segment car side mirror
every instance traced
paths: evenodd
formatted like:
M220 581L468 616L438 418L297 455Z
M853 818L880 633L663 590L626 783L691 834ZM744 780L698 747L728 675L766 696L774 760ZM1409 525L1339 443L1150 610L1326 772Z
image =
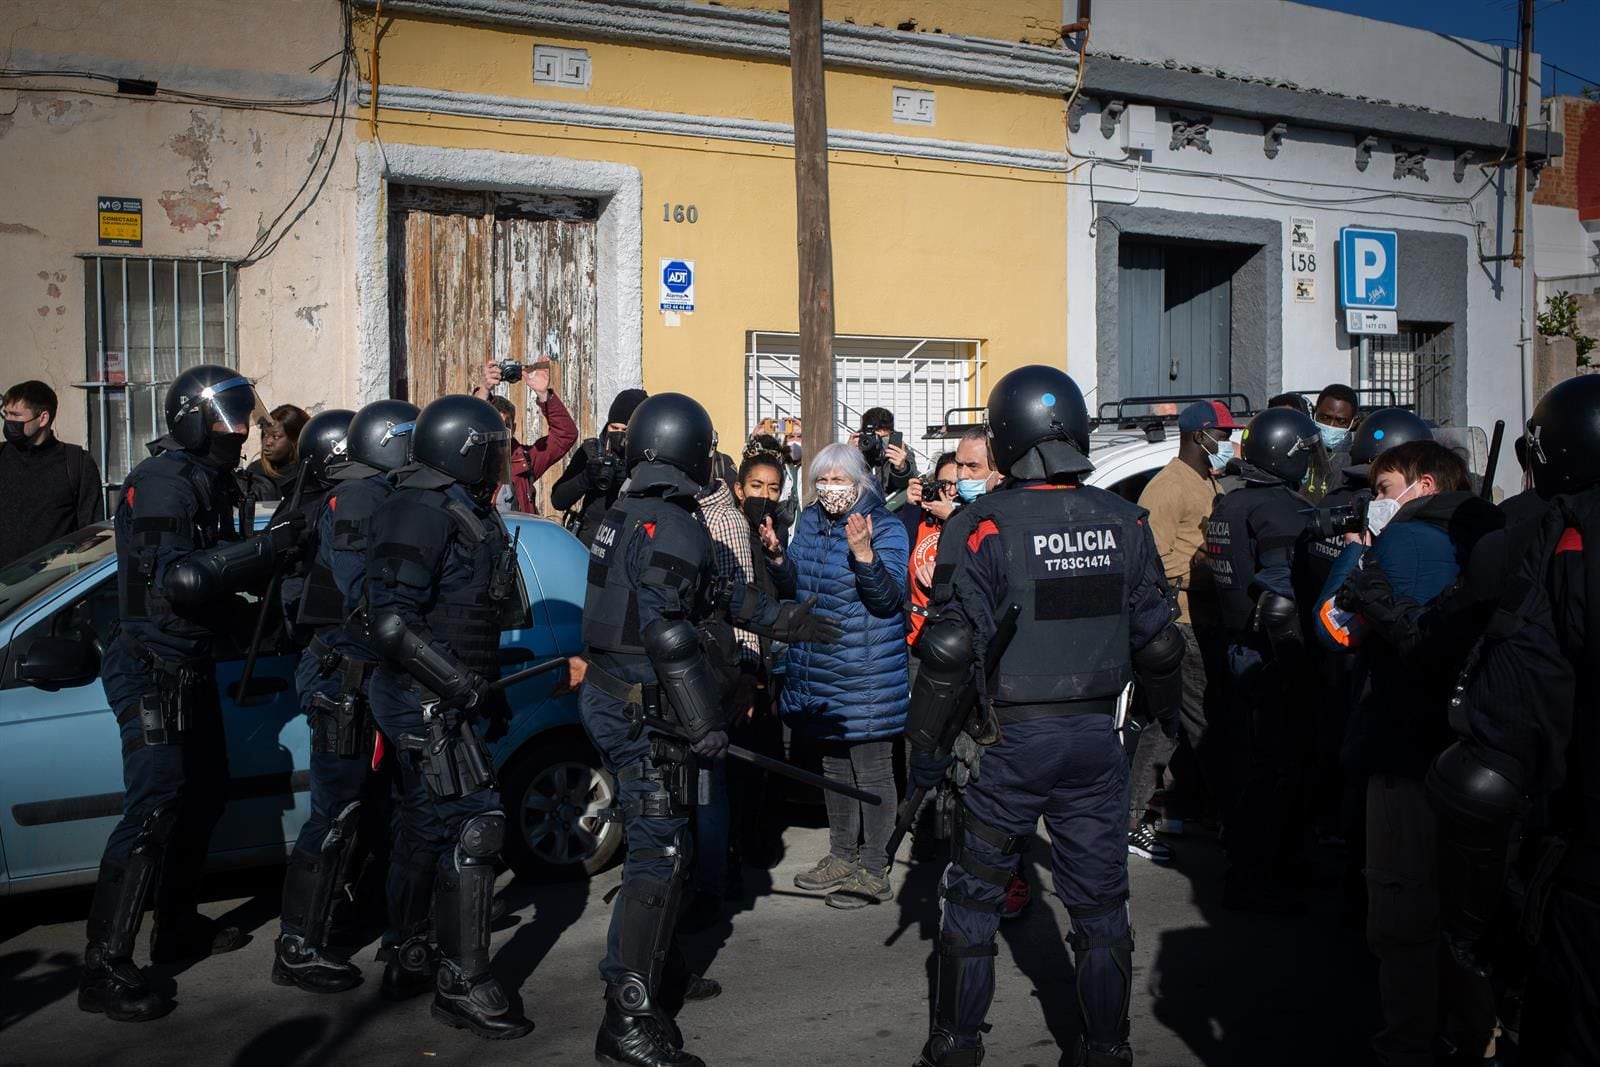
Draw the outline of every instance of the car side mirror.
M75 638L51 636L40 636L29 642L18 654L15 671L18 679L42 690L50 691L87 684L97 676L100 664L99 654L88 642Z

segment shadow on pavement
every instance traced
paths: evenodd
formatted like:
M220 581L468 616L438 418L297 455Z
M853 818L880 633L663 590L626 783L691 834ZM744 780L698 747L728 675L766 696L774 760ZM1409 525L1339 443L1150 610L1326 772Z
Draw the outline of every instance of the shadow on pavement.
M1337 888L1307 890L1308 913L1299 915L1250 914L1227 910L1221 904L1226 859L1220 847L1211 842L1192 838L1182 841L1170 866L1190 879L1192 898L1201 915L1199 924L1161 932L1146 987L1153 1016L1179 1036L1193 1053L1192 1061L1214 1067L1277 1067L1288 1062L1303 1065L1358 1065L1372 1062L1367 1039L1378 1023L1373 968L1358 935L1339 926L1341 902ZM1318 863L1333 864L1337 857L1323 855Z
M0 1002L0 1032L60 999L75 993L81 960L76 954L65 952L52 953L46 960L42 952L27 950L0 955L0 987L6 991ZM26 973L41 967L48 968L38 973Z
M587 908L593 883L586 879L536 886L515 878L499 895L510 913L520 913L530 907L535 908L532 917L521 922L516 932L495 956L492 962L494 972L508 990L517 991L527 983L565 931L577 922Z

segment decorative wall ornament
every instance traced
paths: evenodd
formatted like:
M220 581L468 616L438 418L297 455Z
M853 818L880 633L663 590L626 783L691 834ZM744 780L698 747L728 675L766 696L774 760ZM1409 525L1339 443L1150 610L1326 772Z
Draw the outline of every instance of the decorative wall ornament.
M1175 151L1190 146L1196 147L1209 155L1213 150L1209 142L1209 131L1212 120L1211 116L1188 117L1176 112L1171 112L1172 133L1169 149Z
M932 127L935 123L935 95L933 90L897 87L891 89L891 120L896 123Z
M1453 172L1454 181L1459 184L1464 180L1466 169L1476 157L1477 153L1475 149L1463 149L1456 155Z
M1120 116L1126 108L1126 102L1122 100L1112 100L1105 103L1100 113L1100 129L1104 138L1109 139L1114 136Z
M1090 100L1081 94L1074 98L1068 112L1068 126L1071 133L1078 133L1081 122L1081 118L1088 108Z
M1358 171L1365 172L1370 162L1371 153L1378 145L1378 138L1370 135L1357 140L1355 151L1355 166Z
M1416 177L1425 182L1429 180L1425 165L1428 155L1427 146L1412 147L1396 143L1392 145L1395 155L1395 160L1393 178L1398 180L1408 177Z
M591 64L588 50L579 48L571 48L548 45L536 45L534 49L533 68L533 80L535 84L587 90L591 84Z
M1270 123L1263 122L1264 139L1263 148L1266 159L1276 159L1282 147L1283 141L1287 131L1287 124L1283 122Z

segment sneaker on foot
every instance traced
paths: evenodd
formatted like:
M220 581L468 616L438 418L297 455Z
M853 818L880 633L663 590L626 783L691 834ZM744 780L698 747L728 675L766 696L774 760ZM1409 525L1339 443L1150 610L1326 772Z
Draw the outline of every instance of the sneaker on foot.
M849 878L825 898L825 903L830 907L846 910L853 910L892 900L893 892L886 871L882 876L858 867Z
M1157 862L1166 862L1172 859L1172 850L1157 838L1154 828L1149 823L1141 823L1137 829L1128 834L1128 853Z
M813 868L794 877L794 884L800 889L810 891L826 891L841 885L857 871L855 864L830 854L817 862Z

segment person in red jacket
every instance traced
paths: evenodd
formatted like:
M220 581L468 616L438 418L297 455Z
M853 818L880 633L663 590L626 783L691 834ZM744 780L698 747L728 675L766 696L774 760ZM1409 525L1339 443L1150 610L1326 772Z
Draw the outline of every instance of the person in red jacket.
M512 499L506 500L510 510L537 514L534 485L544 473L563 458L578 441L577 425L550 385L550 367L548 362L530 365L525 379L530 398L534 400L544 421L546 433L532 444L525 444L515 437L515 409L508 415L502 410L506 425L514 434L510 456L511 482L496 491L497 502L509 491ZM486 397L501 380L500 367L495 360L485 364L483 383L473 390L475 396Z

